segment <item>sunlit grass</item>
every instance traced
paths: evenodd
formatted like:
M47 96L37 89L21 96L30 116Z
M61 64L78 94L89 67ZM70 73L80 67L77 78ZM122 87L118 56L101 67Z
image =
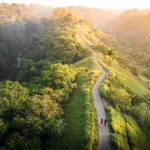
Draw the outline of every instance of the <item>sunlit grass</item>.
M124 116L126 123L126 128L128 136L128 139L130 144L132 148L133 149L137 149L137 148L142 150L142 149L144 150L149 149L149 144L148 139L134 119L126 115L124 115Z
M123 118L121 113L117 112L116 110L111 107L108 107L107 109L108 119L109 117L109 122L111 129L111 130L113 134L111 135L111 139L112 143L115 143L118 147L118 149L126 150L130 150L128 143L126 131L126 124L124 118Z
M150 90L146 87L144 86L146 81L148 82L148 80L143 77L140 78L142 78L141 82L139 82L137 77L132 74L128 69L125 69L116 61L115 60L110 63L112 64L108 65L109 64L105 63L106 62L108 58L107 57L103 58L105 57L100 53L99 54L99 59L100 63L104 66L104 68L108 70L113 74L118 77L118 80L119 78L121 84L122 84L126 87L130 89L135 95L141 95L139 96L145 95L150 93Z
M143 81L146 82L150 82L148 79L141 75L137 76Z
M87 149L92 150L96 150L98 147L98 128L96 111L94 105L92 96L91 92L91 88L90 79L88 75L89 74L84 73L84 74L79 75L76 80L77 84L77 90L73 92L68 105L66 109L66 117L68 134L65 140L64 145L61 146L61 148L67 150L65 149L71 150L69 149L78 150L76 149L82 150Z
M73 92L71 96L68 104L66 108L66 114L67 130L67 134L63 139L59 146L57 147L61 147L62 150L91 150L97 150L98 148L98 141L99 137L98 133L98 122L97 118L96 111L92 95L92 86L97 79L100 75L100 72L96 66L95 61L94 63L93 57L88 57L74 64L75 67L80 68L86 68L86 72L78 75L76 79L77 87L77 89Z
M118 72L119 78L119 79L124 86L129 88L134 94L142 96L142 95L146 95L146 94L150 93L150 90L149 90L138 82L138 81L134 79L129 76L128 76L122 72Z
M83 59L80 61L74 64L76 68L77 67L85 67L92 70L98 69L97 70L99 69L97 68L93 59L93 57L89 57L84 59Z
M112 134L111 135L111 141L117 145L118 147L118 149L127 150L133 149L136 150L136 149L143 150L147 150L148 148L149 142L148 144L148 139L139 126L136 122L132 117L126 115L122 115L119 111L117 111L113 108L108 106L107 111L109 122L111 129Z
M94 61L93 57L90 57L86 58L76 63L75 62L75 67L84 67L88 69L89 69L89 73L88 73L91 79L91 84L94 85L94 84L98 78L101 74L100 70L98 69Z

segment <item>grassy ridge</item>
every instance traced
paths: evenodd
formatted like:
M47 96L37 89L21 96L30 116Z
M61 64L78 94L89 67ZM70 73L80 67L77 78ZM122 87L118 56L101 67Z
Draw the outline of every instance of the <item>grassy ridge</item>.
M98 70L93 60L93 57L88 57L84 59L83 59L80 61L76 63L75 64L76 67L85 67L92 70L97 69Z
M118 72L119 78L119 79L124 86L127 87L136 95L142 96L143 95L150 94L150 91L145 87L138 82L136 82L138 81L134 79L122 72Z
M61 142L56 145L54 149L71 150L69 149L76 150L97 150L98 148L98 137L99 139L98 132L98 123L95 106L93 101L92 94L92 86L100 75L100 71L97 68L92 57L88 57L80 61L75 64L75 67L86 70L84 73L78 75L76 79L77 88L73 93L71 96L69 103L66 109L67 134L66 134L65 138Z
M67 115L68 113L67 121L69 133L71 133L70 137L71 137L73 145L72 149L81 149L81 150L85 149L94 150L92 149L97 149L98 135L98 128L96 123L97 121L97 117L95 111L95 109L92 98L90 86L88 74L84 73L86 74L79 75L77 79L78 88L73 94L71 98L71 100L67 108Z
M113 108L112 107L108 107L107 109L107 113L109 120L109 124L111 128L112 133L111 138L112 143L116 145L118 149L127 150L133 149L134 150L145 150L149 149L148 141L146 136L139 126L133 118L127 115L123 114L122 114Z
M139 105L133 106L130 100L132 101L133 100L132 96L137 95L141 97L146 94L150 93L149 89L148 89L142 81L142 80L139 81L137 77L132 74L129 70L124 68L115 60L111 63L111 67L107 62L107 57L105 57L101 54L99 55L100 61L107 70L109 69L109 77L105 80L100 88L100 92L103 97L107 100L112 107L109 106L106 110L107 110L108 121L111 129L111 138L112 146L118 148L116 149L129 150L145 150L149 149L150 144L149 146L148 138L149 140L148 134L144 131L147 129L142 128L140 123L138 119L133 115L134 113L134 106L135 108ZM141 113L143 113L142 110ZM147 111L148 113L148 108Z
M126 131L126 124L124 119L121 113L117 112L116 110L111 107L108 107L107 110L107 114L109 121L109 125L111 128L112 133L111 138L112 143L116 145L118 145L116 146L120 149L121 148L125 150L130 150L128 143Z
M91 80L91 84L94 85L94 84L100 75L101 73L99 69L97 67L93 59L93 57L88 57L84 59L76 63L75 62L75 67L83 67L87 69L88 69L90 78Z
M110 64L107 64L108 58L107 56L104 57L100 52L99 54L99 60L100 62L107 71L108 69L111 73L112 74L118 77L119 81L123 86L128 88L136 95L142 96L143 95L150 94L150 90L146 87L144 82L148 82L149 81L145 79L146 81L143 82L144 79L140 80L139 82L138 79L138 78L131 73L128 69L125 69L115 60L111 62L111 66Z

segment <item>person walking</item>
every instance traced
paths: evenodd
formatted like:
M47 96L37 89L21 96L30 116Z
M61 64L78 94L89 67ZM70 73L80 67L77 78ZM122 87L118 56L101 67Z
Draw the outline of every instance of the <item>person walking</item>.
M105 118L104 123L104 127L106 125L107 121Z
M100 123L102 126L103 122L103 118L102 117Z

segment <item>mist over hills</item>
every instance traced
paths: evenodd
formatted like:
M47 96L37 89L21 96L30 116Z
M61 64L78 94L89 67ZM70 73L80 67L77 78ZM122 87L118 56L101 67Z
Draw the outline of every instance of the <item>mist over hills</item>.
M150 27L150 10L144 10L132 9L134 10L129 10L125 11L105 26L104 31L110 34L113 34L120 38L124 39L130 43L133 47L142 48L142 50L146 52L150 52L149 50L150 48L149 42L150 32L149 25Z
M110 21L112 20L122 12L125 10L119 9L105 9L95 8L91 8L76 6L78 7L72 6L68 7L65 7L70 10L77 15L77 17L84 19L86 19L93 23L95 26L101 29Z
M2 4L0 11L0 109L0 149L23 149L42 150L55 149L74 150L78 149L87 150L98 150L98 122L92 95L92 89L96 81L101 73L94 62L93 55L89 48L97 54L99 61L108 72L108 76L104 81L100 88L100 94L106 103L105 108L107 112L108 123L111 131L111 146L116 149L128 150L133 149L145 150L149 148L150 106L150 77L149 32L150 14L149 10L129 10L125 11L119 10L104 10L91 8L79 7L56 8L56 9L35 5Z

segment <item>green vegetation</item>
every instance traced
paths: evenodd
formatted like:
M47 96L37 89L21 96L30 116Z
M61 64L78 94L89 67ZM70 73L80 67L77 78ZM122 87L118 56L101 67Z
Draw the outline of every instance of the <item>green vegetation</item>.
M33 19L31 20L27 17L23 18L22 14L19 14L13 10L20 8L24 11L23 5L12 4L5 7L3 4L4 10L12 8L12 13L14 16L14 23L10 22L13 21L9 17L9 11L6 15L5 25L2 21L0 24L0 38L1 36L0 44L6 46L3 46L0 52L0 68L1 72L0 77L0 95L1 99L0 114L1 117L0 122L0 149L31 149L35 150L46 149L87 149L96 150L98 146L98 128L96 112L91 94L92 86L100 73L96 67L94 61L89 55L91 54L82 44L82 43L78 37L78 21L75 16L66 9L60 8L54 10L52 18L42 18L37 22ZM27 7L27 12L30 7L24 6Z
M104 37L99 43L96 42L90 46L99 54L99 60L103 67L108 71L109 75L102 84L100 88L100 93L102 97L104 97L110 107L106 108L109 125L111 129L111 141L112 147L125 150L129 149L140 149L140 150L149 148L149 144L148 142L150 138L149 134L149 119L148 119L150 111L149 106L150 99L149 98L150 91L148 84L149 79L144 76L142 71L138 71L140 70L134 67L137 65L132 65L134 62L133 57L128 57L128 53L125 53L128 48L123 44L122 46L119 40L117 41L115 38L106 36L104 41ZM124 53L120 53L121 49L123 49ZM144 68L146 72L148 71ZM139 77L142 76L143 78Z
M76 89L73 93L67 107L66 108L66 119L68 127L68 132L67 136L64 137L64 141L60 144L62 149L87 149L96 150L98 146L98 132L97 117L95 107L93 102L92 95L91 90L92 92L92 86L100 75L100 73L96 66L92 57L88 57L76 63L75 64L75 65L80 71L85 69L87 71L77 76L76 81L77 85ZM56 149L58 148L56 145Z
M76 63L75 64L76 67L85 67L92 70L97 69L96 65L95 67L95 62L93 61L93 57L90 57L83 59L80 61Z
M89 8L81 6L69 6L66 8L72 11L72 12L76 14L76 16L80 18L85 19L93 23L96 27L101 28L102 28L110 21L122 12L124 10L113 9L115 10L107 9L91 8Z
M94 149L96 150L98 146L98 134L97 117L96 113L92 113L95 112L95 109L92 97L91 91L91 87L89 78L88 74L84 74L79 76L78 75L77 82L78 86L78 90L72 95L72 100L69 107L68 108L68 113L69 117L68 118L69 128L71 132L72 139L74 139L73 143L77 143L78 144L73 146L75 146L74 149L89 149L93 150ZM75 119L75 123L74 121Z
M110 123L109 124L111 128L112 133L111 137L111 141L117 148L118 149L128 150L133 149L138 149L142 150L143 149L149 149L148 140L145 134L141 129L139 126L132 117L128 116L129 115L122 114L114 109L115 108L109 107L107 109L107 113L109 120Z
M0 14L4 14L0 19L0 114L0 149L20 149L24 150L28 149L39 150L43 149L45 150L50 149L54 150L61 149L68 150L72 149L91 150L96 150L98 147L98 128L96 112L92 97L92 87L101 73L96 67L91 53L85 48L84 44L86 44L98 53L100 62L108 72L109 75L100 88L101 95L108 103L107 112L109 125L111 129L111 140L112 146L123 150L134 149L145 150L149 148L150 107L149 74L149 56L147 53L149 47L142 47L147 40L138 43L139 48L133 45L136 43L128 43L122 39L118 39L106 34L92 25L91 23L85 20L80 20L68 10L73 8L71 7L67 9L61 8L56 8L53 12L52 18L41 18L44 7L32 5L27 6L14 4L10 5L2 4ZM127 12L132 19L132 14L137 14L137 10ZM147 27L144 32L143 37L150 32ZM125 11L119 18L127 15ZM140 11L139 17L143 16L143 12ZM134 42L139 41L139 38L135 38ZM138 23L138 30L142 26ZM145 52L139 51L145 48ZM47 11L51 14L51 9ZM147 18L149 16L145 10ZM134 26L131 21L130 26ZM84 8L73 9L75 10L82 9ZM115 20L119 22L120 18ZM145 21L144 26L149 18ZM120 25L122 29L122 21ZM30 15L27 14L31 11Z
M90 72L89 75L91 79L91 84L94 85L94 84L100 75L102 73L100 71L97 67L93 59L93 57L88 57L84 59L76 63L75 62L75 67L79 67L77 68L84 67L86 70L87 68Z
M74 84L75 77L77 73L74 69L66 65L56 64L57 65L52 65L46 69L41 72L42 79L40 76L32 79L34 80L34 86L32 81L25 84L25 85L29 86L30 96L28 92L27 88L22 87L18 82L6 81L0 83L1 106L0 110L1 114L1 133L0 137L1 145L5 150L8 147L12 147L12 149L16 149L17 146L20 149L29 149L31 141L34 145L38 147L32 148L34 149L49 148L49 144L50 139L55 139L55 142L66 133L66 125L64 115L64 108L67 103L70 94L75 87L75 82ZM51 73L55 76L57 71L57 77L51 76L51 78L44 76L42 76L44 72ZM41 84L39 92L36 90L34 90L37 84ZM18 138L19 142L14 139ZM22 147L27 144L27 147ZM62 84L59 83L60 79Z
M124 86L128 88L136 95L142 96L143 95L150 94L150 90L145 87L138 82L136 82L138 81L129 76L123 73L119 73L119 72L116 74L120 75L118 76L120 81L123 85Z
M141 84L143 82L138 82L137 77L130 73L128 69L126 69L122 68L120 64L116 60L112 60L111 62L111 66L109 66L109 57L104 56L107 54L103 53L104 54L100 53L100 57L103 62L103 64L108 71L109 69L109 75L107 79L105 80L100 88L100 92L101 94L107 101L112 107L109 106L106 110L107 110L108 117L108 121L111 129L112 134L111 137L112 147L116 147L117 149L121 149L125 150L129 149L148 149L149 145L148 141L150 137L147 133L149 132L149 119L147 118L149 115L150 110L149 107L149 101L150 101L149 97L150 91L146 87Z
M66 108L66 114L67 129L68 131L67 136L65 136L61 146L59 146L63 149L74 149L72 150L81 149L81 150L84 149L96 150L98 146L98 132L97 117L95 112L95 108L93 103L91 91L91 86L90 79L87 73L83 73L85 74L78 75L77 79L76 77L77 86L77 90L73 92L73 93L67 107ZM56 144L56 149L60 149L59 148Z
M150 54L149 56L150 50L150 43L149 39L150 35L150 28L148 27L150 23L150 10L143 10L134 9L130 10L127 10L122 13L117 17L105 26L104 31L108 32L107 33L115 35L117 38L117 42L115 42L120 44L117 46L119 51L123 57L120 57L120 61L125 62L126 62L126 66L130 67L131 72L136 74L137 75L141 75L149 79L150 79L150 73L149 75L150 67ZM141 23L139 25L138 21L139 22Z

